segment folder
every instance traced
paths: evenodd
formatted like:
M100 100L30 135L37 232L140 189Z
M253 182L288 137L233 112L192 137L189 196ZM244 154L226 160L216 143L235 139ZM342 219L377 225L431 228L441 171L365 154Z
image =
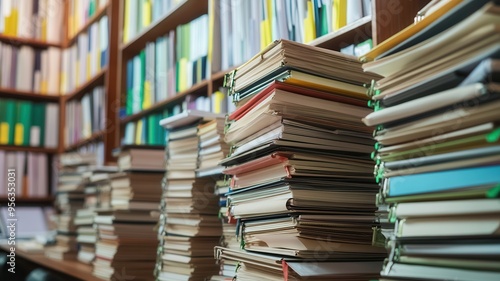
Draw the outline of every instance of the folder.
M500 165L492 165L490 166L484 166L450 170L435 172L408 175L393 177L387 179L387 196L393 197L419 194L443 191L483 185L498 184L500 183Z

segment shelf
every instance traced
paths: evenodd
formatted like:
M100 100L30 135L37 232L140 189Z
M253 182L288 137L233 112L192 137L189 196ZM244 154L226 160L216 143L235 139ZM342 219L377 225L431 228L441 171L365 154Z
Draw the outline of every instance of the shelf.
M65 151L69 151L74 150L86 144L93 142L102 138L103 138L106 132L105 130L104 130L93 133L90 137L78 141L75 143L70 145L65 148Z
M145 48L147 42L155 41L159 37L166 34L171 30L175 29L178 25L185 24L198 17L208 12L208 0L199 0L195 1L189 0L185 0L177 5L168 13L156 21L152 23L133 38L132 38L127 42L121 45L122 56L127 59L138 53Z
M57 153L57 148L34 147L28 146L24 146L6 145L0 145L0 150L11 151L22 151L29 152L44 153L53 154Z
M155 104L149 108L141 111L132 115L130 115L119 121L123 125L129 122L136 121L154 112L162 109L166 106L173 102L181 100L187 96L187 95L196 93L204 91L205 94L208 89L209 80L205 80L195 85L189 89L183 92L178 93L174 96L165 100L159 102Z
M338 51L342 48L354 43L359 43L368 39L372 37L372 16L366 16L336 31L317 38L309 43L309 45Z
M22 91L14 89L12 89L0 88L0 97L3 98L12 98L30 100L42 101L51 102L57 102L61 99L59 94L55 95L51 95L47 94L28 91Z
M40 40L39 39L25 38L18 37L5 35L4 34L0 34L0 42L3 42L8 43L14 45L27 45L38 48L42 48L44 49L50 47L60 47L63 45L60 43L53 43Z
M74 99L78 99L82 97L86 93L93 88L99 85L104 85L105 80L105 76L107 69L107 67L102 68L97 74L83 84L79 86L74 90L68 94L63 95L64 98L66 102L67 102Z
M70 37L66 43L67 48L68 47L72 45L76 42L78 36L85 31L94 23L100 20L106 13L108 9L109 5L109 3L107 3L104 7L100 8L80 29L72 36Z
M41 204L51 204L54 200L54 198L49 196L50 197L20 197L16 196L15 200L16 204L26 203ZM7 197L0 197L0 202L4 203L6 202L10 202Z

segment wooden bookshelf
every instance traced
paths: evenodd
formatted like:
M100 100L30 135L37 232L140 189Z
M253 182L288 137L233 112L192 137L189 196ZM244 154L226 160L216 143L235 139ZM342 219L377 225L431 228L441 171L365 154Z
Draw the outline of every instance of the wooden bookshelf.
M65 146L65 151L71 151L76 149L86 144L94 142L103 138L105 134L105 132L104 130L93 133L93 134L87 138L77 141L77 142L66 147Z
M47 42L42 40L30 38L26 38L10 36L2 34L0 34L0 42L3 42L8 43L12 45L28 45L37 48L45 49L49 47L61 47L62 45L61 43L57 43Z
M0 97L3 98L11 98L27 100L39 101L50 102L57 102L60 100L60 96L58 93L57 95L47 94L29 91L22 91L14 89L2 88L0 88Z
M93 24L98 21L105 15L106 15L110 4L109 5L109 1L106 5L97 10L95 14L90 18L88 20L74 35L68 38L65 44L65 47L69 47L75 43L79 35L86 31Z
M123 125L129 122L136 121L152 113L163 109L167 106L176 102L180 101L188 95L191 94L206 94L208 89L209 80L204 80L185 91L178 93L174 96L159 102L153 105L149 108L124 118L119 122Z
M35 147L30 146L26 146L6 145L0 145L0 150L11 151L20 151L29 152L42 153L53 154L57 153L58 149L56 148Z
M132 38L127 42L123 43L120 48L124 58L129 58L138 53L145 48L147 42L150 42L174 29L179 25L187 23L199 16L208 12L208 0L184 0L176 6L168 13L156 21L152 23L133 38ZM121 29L124 24L120 24Z
M63 95L65 102L67 102L74 99L80 99L84 94L89 92L91 90L97 86L102 85L104 85L105 77L108 67L105 67L88 80L79 86L71 92L67 94Z

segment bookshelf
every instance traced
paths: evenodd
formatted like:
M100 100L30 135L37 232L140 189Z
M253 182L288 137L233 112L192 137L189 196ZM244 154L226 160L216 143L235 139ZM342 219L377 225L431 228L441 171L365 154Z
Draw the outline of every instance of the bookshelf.
M371 38L374 45L384 40L413 22L413 15L429 1L411 1L403 3L396 3L386 0L372 0L371 5L371 14L361 18L335 31L319 37L309 42L309 45L340 51L340 49L354 43L359 43ZM154 42L158 37L168 34L171 30L175 31L177 26L185 24L208 12L210 18L210 6L212 2L206 0L200 1L186 0L180 2L167 13L144 28L127 41L123 42L124 13L125 9L124 5L120 6L119 19L120 44L119 49L118 66L120 70L118 82L118 91L117 104L123 106L126 100L127 78L127 62L146 48L148 42ZM222 86L224 75L236 67L236 65L227 69L211 73L206 80L195 84L187 90L178 92L172 97L158 101L146 109L124 116L118 116L119 131L116 137L117 147L124 134L126 123L137 121L152 113L160 111L178 104L187 96L191 94L200 95L208 97ZM391 27L388 32L387 26Z

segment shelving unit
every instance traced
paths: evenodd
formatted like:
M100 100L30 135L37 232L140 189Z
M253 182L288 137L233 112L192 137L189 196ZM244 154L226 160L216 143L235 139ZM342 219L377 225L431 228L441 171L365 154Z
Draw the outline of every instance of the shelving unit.
M108 60L107 65L92 77L83 83L71 92L63 95L61 99L61 120L63 120L61 126L59 153L69 152L88 144L99 140L103 140L106 153L104 161L108 163L112 161L111 151L116 145L115 134L115 116L118 110L115 108L116 92L116 73L118 69L116 65L117 59L117 44L118 36L117 29L119 5L121 1L115 0L108 0L108 3L98 10L95 13L77 32L63 42L63 47L67 48L76 43L78 36L88 31L91 25L99 21L103 16L108 15L109 33ZM87 93L97 86L103 86L106 94L106 118L109 130L96 132L87 138L80 140L68 146L64 141L64 135L62 130L65 128L66 104L70 101L81 98ZM69 3L66 1L66 11L69 11Z

